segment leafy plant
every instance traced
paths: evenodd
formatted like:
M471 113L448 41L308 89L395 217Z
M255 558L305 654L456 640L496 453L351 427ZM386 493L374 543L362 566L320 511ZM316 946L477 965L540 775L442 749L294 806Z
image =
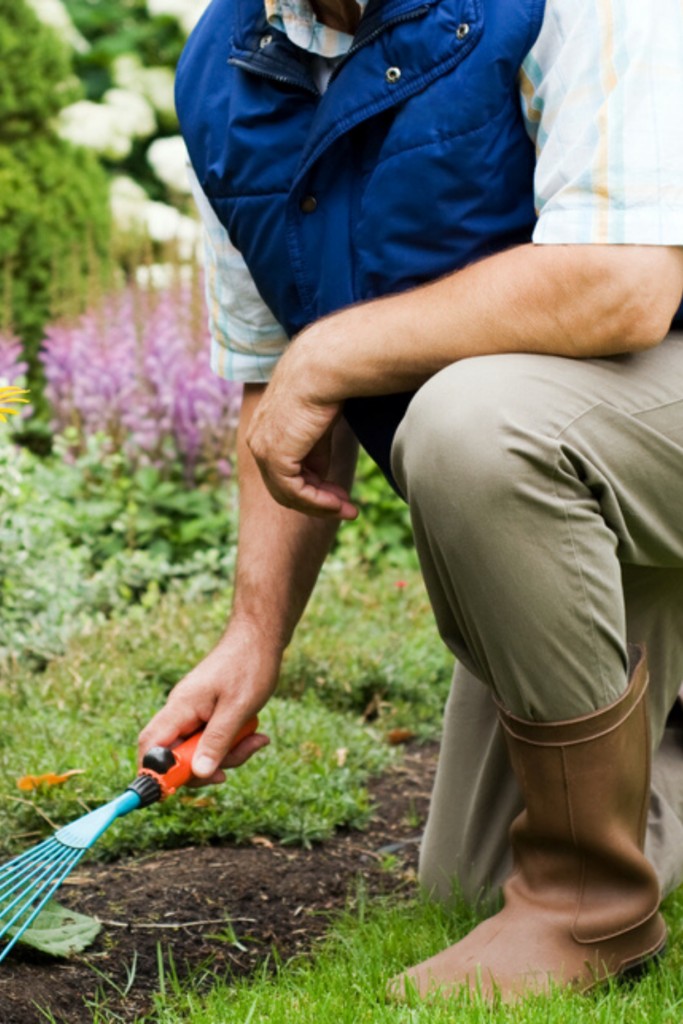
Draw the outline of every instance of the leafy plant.
M194 593L212 592L224 585L233 568L232 534L234 518L230 486L226 483L187 489L177 469L174 478L161 481L157 470L148 468L131 469L120 455L105 453L98 438L90 438L85 453L70 464L58 456L42 460L25 449L15 448L6 431L0 436L0 657L25 655L42 662L60 653L68 637L106 616L124 611L132 605L153 606L162 592L177 582L191 581Z
M92 944L103 926L97 919L73 911L52 900L45 906L31 926L22 935L20 941L24 944L51 956L64 957L81 952ZM17 926L8 929L7 935L10 939L15 935L21 922Z
M32 363L40 333L61 290L75 290L79 298L95 253L103 260L108 239L109 217L106 178L92 155L60 140L51 128L53 116L75 97L69 59L65 50L52 31L42 25L23 0L0 0L0 51L4 57L0 88L0 267L4 308L0 312L0 327L12 326L25 341L29 359Z
M77 28L90 44L89 51L76 56L76 69L85 85L88 98L98 100L114 83L112 77L112 64L117 57L131 53L137 54L146 66L162 65L175 67L184 42L184 35L176 19L166 16L149 16L146 0L98 0L97 4L88 0L66 0L65 5Z
M221 479L187 485L177 464L164 466L165 471L153 466L132 466L122 454L110 451L110 440L104 436L96 434L85 439L85 449L73 460L66 459L60 472L56 460L50 469L44 464L36 468L38 476L56 475L57 494L70 504L72 513L64 531L73 544L87 543L93 570L101 569L111 558L121 554L143 551L177 565L197 554L212 549L226 550L233 538L234 490ZM74 438L73 431L68 431L54 443L57 457L68 455Z
M408 506L392 489L379 469L366 453L361 452L354 482L353 496L359 507L359 518L339 531L335 550L346 563L358 563L370 568L375 566L382 571L386 569L416 569L418 562L414 547Z

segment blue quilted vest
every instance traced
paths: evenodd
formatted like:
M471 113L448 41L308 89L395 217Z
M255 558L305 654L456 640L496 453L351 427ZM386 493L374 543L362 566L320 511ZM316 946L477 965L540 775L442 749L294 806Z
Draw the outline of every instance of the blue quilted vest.
M529 241L535 220L532 184L535 155L521 119L517 74L540 29L546 0L370 0L351 48L321 97L311 74L311 57L266 23L262 0L213 0L188 42L178 67L176 97L180 122L195 171L209 201L247 262L261 295L290 337L318 318L348 304L414 287L508 246ZM347 401L344 412L360 440L389 477L390 442L411 396L405 394Z

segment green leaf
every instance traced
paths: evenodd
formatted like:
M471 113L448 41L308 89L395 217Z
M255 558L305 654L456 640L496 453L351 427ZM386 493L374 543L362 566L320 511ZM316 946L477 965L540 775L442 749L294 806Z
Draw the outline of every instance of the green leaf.
M78 913L65 907L53 900L46 905L32 924L22 935L18 941L51 956L64 957L81 952L92 944L101 930L102 924L92 917ZM19 928L10 928L7 933L10 937L14 936Z

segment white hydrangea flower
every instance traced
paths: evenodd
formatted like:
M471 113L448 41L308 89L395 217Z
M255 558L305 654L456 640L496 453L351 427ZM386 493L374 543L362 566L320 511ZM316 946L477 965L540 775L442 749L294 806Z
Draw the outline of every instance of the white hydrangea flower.
M143 187L131 177L126 175L118 175L112 179L110 187L110 194L113 201L132 202L142 202L147 200L147 193Z
M147 160L158 179L172 191L182 195L189 195L191 191L188 174L188 156L185 144L181 136L174 136L155 140L149 147L147 151Z
M156 263L141 266L136 269L135 276L137 283L143 288L166 291L172 288L177 284L192 284L194 269L190 264L179 265L175 263Z
M189 34L208 5L209 0L147 0L148 13L152 16L167 15L177 19L185 33Z
M110 203L113 221L122 232L132 232L139 231L144 224L145 214L144 208L148 200L147 194L143 188L130 177L121 175L114 178L110 187Z
M89 43L77 30L69 14L61 0L28 0L28 3L41 22L51 27L71 48L80 53L86 53L90 48Z
M138 93L145 97L154 109L166 117L175 118L174 85L174 73L172 69L160 66L145 68L135 54L120 55L113 63L112 74L116 86Z
M128 90L112 89L104 94L102 103L82 100L64 108L57 117L57 131L60 136L75 144L85 146L114 161L123 159L131 153L133 139L152 135L156 127L156 118L150 104L142 97Z
M86 100L81 100L65 108L59 113L56 124L58 134L64 139L76 145L87 147L114 161L123 159L129 155L132 147L131 133L122 126L118 112L112 107Z
M129 89L112 88L103 94L103 106L109 107L116 112L120 129L127 132L131 138L144 138L153 134L156 129L156 120L154 112L150 104L145 97Z
M176 245L179 258L184 261L190 261L198 258L202 251L202 229L198 221L182 214L176 209L166 204L149 200L144 190L131 177L119 176L111 183L110 200L114 222L121 231L142 234L152 241L163 245L172 243Z
M144 213L144 226L150 239L161 244L176 243L178 251L178 255L181 260L192 260L201 246L202 230L199 222L188 216L181 214L177 209L160 202L149 201L145 206Z

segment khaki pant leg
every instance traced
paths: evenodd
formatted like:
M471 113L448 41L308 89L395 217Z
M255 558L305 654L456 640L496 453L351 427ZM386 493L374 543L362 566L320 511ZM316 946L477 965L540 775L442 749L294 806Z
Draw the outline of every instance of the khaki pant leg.
M511 854L508 841L509 825L522 808L522 799L510 765L490 690L461 665L457 665L445 712L440 755L427 823L420 850L419 877L422 887L446 904L456 892L472 903L496 894L511 867Z
M667 894L683 882L683 722L679 715L673 716L667 728L667 714L670 708L671 696L683 685L683 572L672 570L654 570L624 565L623 574L627 616L627 631L630 639L643 641L647 644L650 675L649 702L653 739L652 794L646 842L646 852L657 871L663 893Z
M610 360L571 361L539 356L506 356L464 361L434 377L417 397L403 423L394 448L394 470L413 511L418 548L440 631L461 662L446 713L442 758L422 852L421 879L445 898L455 877L469 898L499 884L508 869L507 829L520 804L497 728L490 690L514 713L549 721L574 717L615 700L626 684L626 640L651 643L653 740L657 745L683 674L680 582L683 575L683 427L683 344L679 335L650 353ZM653 809L647 847L667 891L682 877L676 753L668 734L656 758Z

